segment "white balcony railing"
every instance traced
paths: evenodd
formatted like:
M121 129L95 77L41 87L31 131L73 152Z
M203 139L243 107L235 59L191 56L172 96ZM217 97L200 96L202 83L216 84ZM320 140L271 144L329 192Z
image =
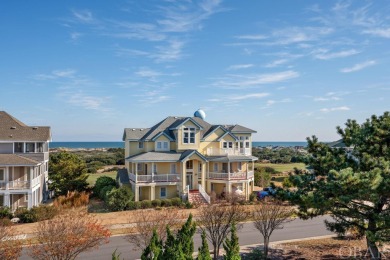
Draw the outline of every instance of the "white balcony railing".
M214 156L231 155L251 155L251 149L249 148L208 148L206 152L208 156Z
M239 172L227 173L213 172L209 172L208 177L210 179L232 180L244 180L252 178L254 175L253 171L250 171L246 172Z
M140 182L144 183L155 182L178 182L180 179L180 175L178 174L163 174L143 175L136 175L132 173L129 173L129 179L134 182L138 183Z
M29 181L20 181L16 180L18 181L9 181L9 183L8 188L11 189L15 190L16 189L30 189L30 186L31 182Z
M199 184L198 187L200 193L206 201L209 205L211 200L210 197L203 188L202 185Z

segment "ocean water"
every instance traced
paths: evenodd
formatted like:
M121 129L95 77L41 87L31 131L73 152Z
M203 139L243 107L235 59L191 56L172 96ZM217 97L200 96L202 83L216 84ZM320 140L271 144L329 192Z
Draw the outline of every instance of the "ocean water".
M50 148L64 148L79 149L84 148L84 149L107 148L124 148L124 142L119 141L121 142L51 142L50 144ZM255 147L280 146L285 147L303 146L305 147L307 146L307 142L252 142L252 146Z

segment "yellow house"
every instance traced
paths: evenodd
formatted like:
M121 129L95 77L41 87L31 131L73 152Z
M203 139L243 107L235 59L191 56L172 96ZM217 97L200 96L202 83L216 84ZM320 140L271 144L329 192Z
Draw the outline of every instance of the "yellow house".
M255 131L240 125L212 125L204 120L204 111L198 110L193 117L168 117L150 128L128 128L124 129L123 141L125 141L125 163L130 183L135 194L135 200L149 200L188 196L189 200L199 195L209 202L211 193L222 196L227 193L236 193L244 195L248 200L249 194L253 191L254 179L254 161L258 159L251 155L252 147L252 135Z

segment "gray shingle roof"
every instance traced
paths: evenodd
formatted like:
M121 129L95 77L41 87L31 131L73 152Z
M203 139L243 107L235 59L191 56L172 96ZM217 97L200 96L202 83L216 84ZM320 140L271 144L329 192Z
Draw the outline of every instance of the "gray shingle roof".
M140 154L126 158L126 161L133 162L176 162L180 160L182 153L170 152L146 152L141 154Z
M28 126L23 123L10 115L4 111L0 111L0 141L32 141L41 142L50 141L51 137L50 127L46 126Z
M142 140L146 141L150 140L160 133L163 132L169 136L174 140L176 140L172 130L169 130L176 128L182 124L190 118L202 127L201 134L201 138L209 134L213 131L220 126L224 128L232 133L256 133L256 131L245 127L240 125L212 125L200 118L196 117L168 117L150 128L125 128L123 140L131 139L132 140Z
M235 133L257 133L257 131L251 129L237 124L235 125L225 125L224 127L228 129L230 132Z
M3 166L15 166L19 165L28 166L34 166L40 164L40 162L34 160L23 156L22 155L10 154L0 154L0 165Z
M236 155L228 155L224 156L209 156L206 158L210 161L215 162L223 162L246 161L254 161L258 160L258 158L254 156Z

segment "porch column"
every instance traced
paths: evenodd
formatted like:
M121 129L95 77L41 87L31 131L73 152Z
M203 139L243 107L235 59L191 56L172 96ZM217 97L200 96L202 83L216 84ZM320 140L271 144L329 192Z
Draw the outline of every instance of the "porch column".
M10 194L4 194L4 195L3 199L4 197L3 204L5 206L11 207L10 202Z
M135 165L135 183L139 182L138 181L138 163L135 163L134 167Z
M155 186L154 185L150 187L150 200L155 200Z
M251 184L252 188L251 186L252 190L251 189L252 193L254 190L254 177L251 182L252 186Z
M203 188L204 189L206 190L205 184L206 180L206 163L204 162L202 162L202 166L201 177L201 184Z
M246 162L246 179L248 179L248 168L249 164L250 163Z
M135 201L139 201L139 186L135 185L134 192L134 199Z
M230 182L230 162L228 161L227 165L228 163L228 179Z
M34 179L33 175L34 177L34 168L32 167L30 167L30 174L29 178L30 176L29 181L29 188L32 188L32 180Z
M249 182L246 182L245 185L245 197L247 201L249 198Z
M9 186L9 178L10 180L9 176L10 172L9 174L9 168L7 165L5 172L4 180L5 182L5 189L8 190Z
M33 203L32 192L28 192L27 194L28 198L28 203L27 208L30 209L33 205L32 206ZM26 197L26 194L25 195Z
M231 193L231 189L232 187L230 181L227 186L227 193L230 194Z
M154 182L154 162L152 162L151 170L152 178L152 182Z
M187 185L186 182L186 161L182 161L184 162L181 162L181 167L182 165L181 169L182 181L181 179L182 183L182 191L184 194L184 191Z

